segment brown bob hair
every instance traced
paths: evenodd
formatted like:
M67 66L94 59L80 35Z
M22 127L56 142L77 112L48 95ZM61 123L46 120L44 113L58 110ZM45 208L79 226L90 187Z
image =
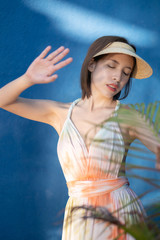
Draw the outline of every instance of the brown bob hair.
M82 65L81 72L81 83L82 95L82 99L86 98L85 97L89 98L91 94L91 74L88 68L89 63L95 54L96 54L100 51L108 44L112 42L123 42L128 44L133 47L135 51L137 51L136 50L135 46L129 43L125 38L117 36L103 36L94 41L89 48L86 56ZM121 91L114 96L113 99L115 100L119 99L121 99L120 100L125 98L128 96L131 86L132 81L131 80L132 72L127 83L124 88L123 96L120 98L121 92ZM95 61L97 61L100 59L104 57L104 55L102 55L94 58ZM136 61L135 57L134 60L134 66L135 68ZM134 71L134 67L133 69L132 73Z

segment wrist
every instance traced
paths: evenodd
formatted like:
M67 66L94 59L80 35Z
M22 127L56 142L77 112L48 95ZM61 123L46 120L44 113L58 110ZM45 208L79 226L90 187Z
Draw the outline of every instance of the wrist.
M22 75L23 81L24 79L25 85L26 83L28 87L33 86L31 85L35 85L35 84L32 80L30 76L29 77L27 73L26 73Z

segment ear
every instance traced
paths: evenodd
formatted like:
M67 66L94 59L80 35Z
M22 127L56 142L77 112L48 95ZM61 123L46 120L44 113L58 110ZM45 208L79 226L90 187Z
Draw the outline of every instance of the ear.
M88 70L91 72L93 72L96 66L96 63L94 59L92 58L89 63L88 66Z

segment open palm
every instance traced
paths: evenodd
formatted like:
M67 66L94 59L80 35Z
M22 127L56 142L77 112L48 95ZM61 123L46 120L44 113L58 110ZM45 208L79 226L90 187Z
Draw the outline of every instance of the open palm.
M27 70L25 74L29 79L29 80L32 84L36 84L47 83L54 81L58 76L57 74L54 74L56 71L62 68L72 62L72 58L67 58L66 60L60 61L69 53L69 49L67 48L61 47L51 53L46 57L46 56L49 52L51 50L51 46L49 46L44 49L44 50L31 64Z

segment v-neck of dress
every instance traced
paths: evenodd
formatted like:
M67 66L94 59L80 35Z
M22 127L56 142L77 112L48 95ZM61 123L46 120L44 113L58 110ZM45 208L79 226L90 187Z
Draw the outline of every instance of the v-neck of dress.
M80 133L78 129L72 120L72 118L71 117L74 106L82 99L80 98L76 100L71 104L71 105L68 116L68 120L69 120L72 126L80 138L88 155L89 155L90 151L90 147L91 148L93 143L96 138L97 135L102 131L103 127L100 128L95 134L89 146L87 147L86 143L84 139ZM120 102L119 101L118 99L114 110L111 114L110 114L108 118L105 122L105 123L101 125L106 126L107 122L108 123L107 121L110 117L114 115L117 110L118 110Z

